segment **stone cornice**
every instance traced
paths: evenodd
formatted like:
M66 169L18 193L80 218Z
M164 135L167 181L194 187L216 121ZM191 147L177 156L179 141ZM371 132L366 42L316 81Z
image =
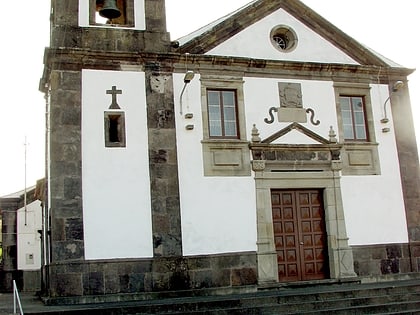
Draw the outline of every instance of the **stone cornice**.
M339 82L379 83L386 84L393 78L403 79L412 73L414 69L375 66L317 63L293 61L282 61L223 56L205 55L189 55L187 62L184 54L172 53L128 52L105 52L82 49L74 49L60 48L56 49L46 48L44 59L45 68L40 83L40 90L45 91L51 69L58 70L79 71L83 69L123 70L128 69L143 71L145 67L162 72L175 72L183 73L187 67L197 73L218 74L222 71L227 75L232 75L274 78L295 78L318 80L329 80Z

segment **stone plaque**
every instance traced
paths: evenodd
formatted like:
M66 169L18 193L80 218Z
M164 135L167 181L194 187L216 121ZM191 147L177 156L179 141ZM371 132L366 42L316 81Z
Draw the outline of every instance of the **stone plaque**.
M280 107L277 112L278 116L278 121L281 122L291 122L306 123L307 121L307 117L306 110L302 108L286 108Z
M279 89L280 101L281 108L303 108L302 98L301 85L298 83L289 83L279 82L278 85L279 85Z
M303 108L301 86L299 83L292 83L278 82L279 89L280 103L280 108L278 108L278 122L292 122L307 123L307 117L305 109Z

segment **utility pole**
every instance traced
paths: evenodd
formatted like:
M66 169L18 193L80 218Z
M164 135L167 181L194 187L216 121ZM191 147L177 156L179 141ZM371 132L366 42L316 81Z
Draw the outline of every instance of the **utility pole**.
M27 142L27 138L25 135L24 150L24 223L26 227L27 225L27 148L28 144Z

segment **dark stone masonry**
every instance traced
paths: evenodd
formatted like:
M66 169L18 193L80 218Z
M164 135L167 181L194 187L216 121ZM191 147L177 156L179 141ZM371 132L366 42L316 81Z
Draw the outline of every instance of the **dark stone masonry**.
M51 288L49 304L61 303L59 299L53 299L59 297L85 296L82 298L74 299L73 303L88 302L91 298L110 301L117 298L116 294L144 294L156 292L210 288L217 288L222 289L256 285L257 281L256 253L240 253L229 255L197 256L185 257L166 257L150 259L134 260L84 261L50 265ZM115 295L106 297L104 295Z

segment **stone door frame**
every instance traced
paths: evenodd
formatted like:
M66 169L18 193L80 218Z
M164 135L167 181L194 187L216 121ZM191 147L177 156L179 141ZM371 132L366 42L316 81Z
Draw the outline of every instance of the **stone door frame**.
M261 160L253 160L255 174L256 192L257 214L257 243L258 273L259 285L268 285L280 282L278 278L277 255L274 240L274 235L272 218L271 189L319 189L323 191L323 195L330 274L330 279L339 279L356 277L353 266L353 257L352 250L348 244L348 239L346 230L340 183L340 172L342 163L339 161L331 161L331 166L330 170L301 172L272 172L265 168L265 161Z

